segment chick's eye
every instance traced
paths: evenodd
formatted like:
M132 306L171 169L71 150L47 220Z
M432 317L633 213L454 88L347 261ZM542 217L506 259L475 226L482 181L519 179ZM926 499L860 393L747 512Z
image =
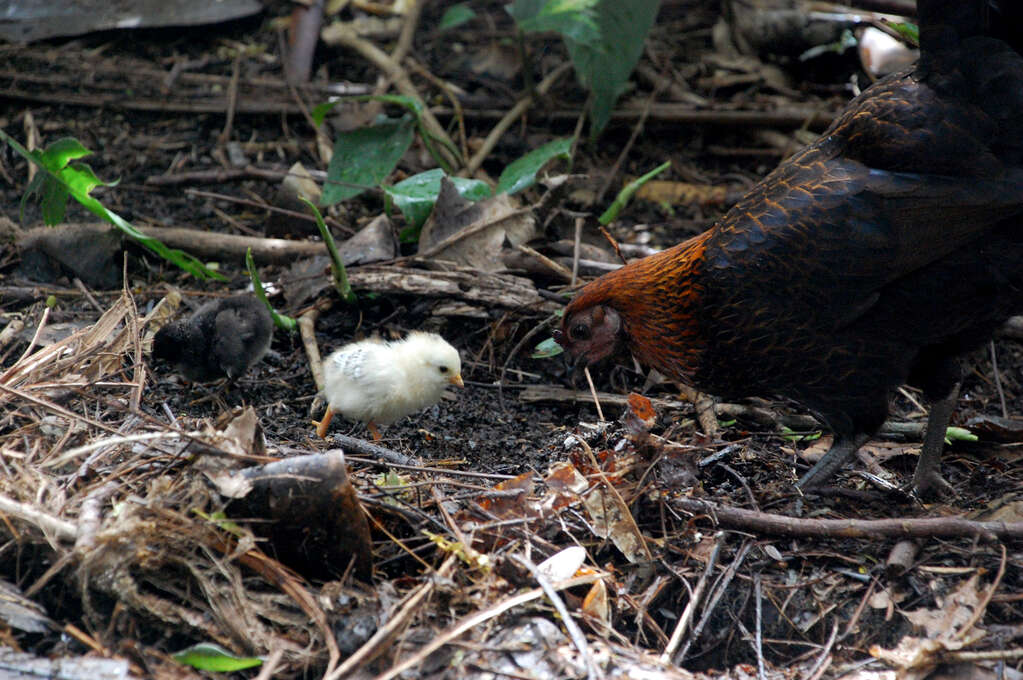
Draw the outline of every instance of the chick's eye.
M449 369L448 368L447 366L441 365L439 368L440 373L447 373Z
M570 335L573 340L587 340L590 336L590 329L588 325L583 323L577 323L570 328Z

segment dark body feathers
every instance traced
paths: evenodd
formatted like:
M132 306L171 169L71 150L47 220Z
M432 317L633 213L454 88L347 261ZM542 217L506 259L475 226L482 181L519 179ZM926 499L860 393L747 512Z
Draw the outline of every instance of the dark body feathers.
M154 337L152 356L169 362L186 377L194 381L203 382L225 377L235 380L266 354L271 342L273 325L269 312L264 304L253 295L241 295L207 302L187 318L172 322L160 329Z
M758 183L708 232L659 254L632 263L587 285L566 309L560 342L592 362L624 344L642 361L668 375L720 395L784 396L801 402L831 425L844 449L831 459L839 464L884 422L892 389L906 382L922 387L932 402L949 395L958 380L957 356L986 340L996 326L1023 306L1023 59L1013 45L989 36L996 15L987 3L920 0L922 57L915 69L885 78L858 96L821 138Z

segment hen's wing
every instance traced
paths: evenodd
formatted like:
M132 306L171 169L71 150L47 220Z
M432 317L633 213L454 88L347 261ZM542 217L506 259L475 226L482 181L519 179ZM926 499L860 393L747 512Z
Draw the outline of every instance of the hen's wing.
M719 290L733 290L723 302L741 304L743 295L750 294L765 307L804 308L809 321L827 327L838 327L870 308L883 287L947 256L999 228L1023 228L1023 171L1016 146L1023 144L1023 59L1004 43L979 36L960 44L955 70L905 73L882 82L865 92L819 141L785 163L743 198L712 231L706 245L707 274ZM994 66L987 70L978 62L978 51L986 50ZM745 276L757 282L758 291L743 291ZM1018 110L1005 104L1020 99ZM977 103L978 92L989 96ZM958 83L962 91L948 90Z

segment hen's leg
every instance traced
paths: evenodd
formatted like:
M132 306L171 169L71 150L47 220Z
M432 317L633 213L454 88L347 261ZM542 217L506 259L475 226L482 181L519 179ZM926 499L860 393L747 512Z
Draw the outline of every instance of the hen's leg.
M924 495L933 490L948 494L954 493L951 486L940 474L940 462L948 425L959 393L960 384L956 383L945 397L932 403L929 415L920 456L912 482L913 489L920 495Z
M796 485L799 489L805 490L820 485L828 480L852 457L859 448L869 440L870 435L863 433L858 433L851 436L842 436L836 435L833 445L815 465L800 479Z
M331 407L328 405L326 410L320 422L312 421L317 426L316 433L321 438L325 438L330 422L331 422L333 413Z

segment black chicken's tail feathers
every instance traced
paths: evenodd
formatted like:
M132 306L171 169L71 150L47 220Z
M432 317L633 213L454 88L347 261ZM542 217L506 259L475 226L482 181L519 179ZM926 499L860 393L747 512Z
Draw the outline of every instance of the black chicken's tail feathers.
M916 69L917 75L937 90L953 97L964 99L981 108L990 118L996 129L991 145L993 151L1002 161L1015 166L1023 165L1023 0L918 0L917 6L920 31L921 57Z
M999 39L1010 45L1015 52L1023 55L1023 0L917 0L917 12L920 29L920 41L923 55L936 54L946 50L954 50L960 42L972 37L983 36Z

